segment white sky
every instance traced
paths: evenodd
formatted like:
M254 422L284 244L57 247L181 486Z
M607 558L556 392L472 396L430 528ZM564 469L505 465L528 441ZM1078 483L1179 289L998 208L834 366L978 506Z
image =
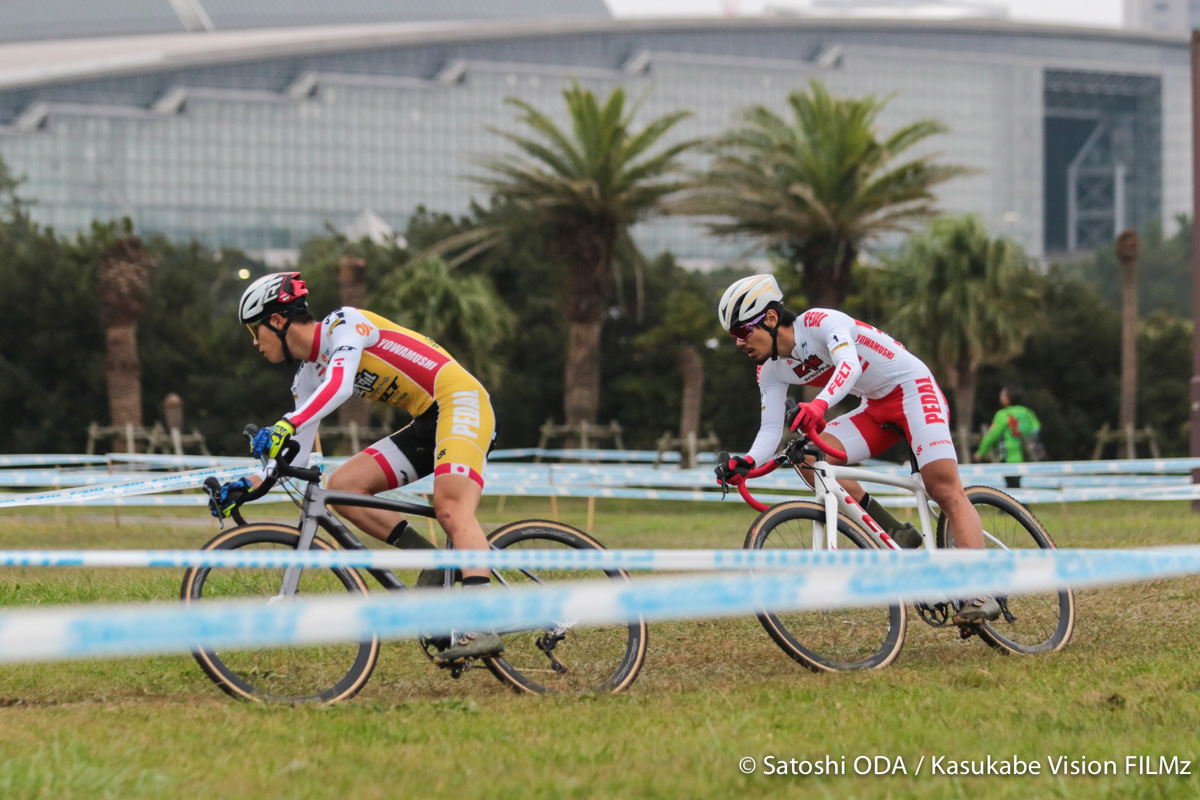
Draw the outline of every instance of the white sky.
M1063 23L1089 26L1118 27L1121 23L1121 0L982 0L986 4L1008 5L1011 19L1051 23ZM604 0L617 18L679 16L692 17L721 15L727 0ZM739 0L728 0L740 4L740 16L757 16L766 5L781 6L808 6L804 0Z

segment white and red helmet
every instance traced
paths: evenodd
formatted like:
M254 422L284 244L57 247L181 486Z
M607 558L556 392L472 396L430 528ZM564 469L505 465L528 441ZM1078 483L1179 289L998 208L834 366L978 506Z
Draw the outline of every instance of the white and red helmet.
M281 272L266 275L254 281L244 292L239 303L239 319L242 324L255 326L276 312L287 318L307 310L306 298L308 291L298 272Z
M737 326L751 321L765 313L772 302L782 304L783 294L774 276L769 274L760 274L738 280L727 289L719 302L718 311L720 323L727 332Z

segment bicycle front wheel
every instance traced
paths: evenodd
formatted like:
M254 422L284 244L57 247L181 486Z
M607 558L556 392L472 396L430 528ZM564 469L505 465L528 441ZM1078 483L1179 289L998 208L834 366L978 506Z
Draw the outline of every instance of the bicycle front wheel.
M904 642L907 626L906 606L898 601L886 607L852 608L834 608L811 611L776 612L765 610L758 614L758 619L771 637L788 656L816 673L881 668L893 662L899 654ZM825 509L812 501L792 501L773 506L761 514L749 530L744 545L745 549L812 550L815 527L825 523ZM839 515L836 534L837 549L874 549L874 542L846 517Z
M999 619L979 626L980 636L990 645L1011 653L1032 654L1056 651L1064 647L1072 637L1075 621L1075 602L1073 592L1068 588L999 598L1005 611ZM981 517L986 547L1001 549L1032 548L1046 549L1055 547L1047 531L1028 509L1006 493L990 487L972 486L965 489L968 498ZM937 528L937 543L939 548L950 548L955 546L949 523L944 514L939 516Z
M335 703L352 697L365 685L377 662L380 646L378 636L369 640L288 647L272 647L217 651L199 644L192 653L204 672L225 692L240 699L262 702L304 703ZM181 599L187 604L216 599L259 599L265 604L279 595L285 569L206 568L189 568L182 582ZM265 523L240 526L213 538L202 550L295 551L301 537L295 527ZM305 569L301 574L297 595L304 597L336 593L367 594L367 587L358 573L353 569ZM330 544L314 538L313 549L334 550Z
M518 692L536 693L557 692L619 692L628 688L637 677L646 656L647 625L640 617L637 621L598 625L585 625L566 619L544 628L498 631L505 644L504 654L484 661L495 676ZM503 526L489 535L489 542L495 549L605 549L599 542L577 529L555 522L540 520L527 520ZM520 587L590 579L630 580L625 570L573 569L494 570L493 575L502 587Z

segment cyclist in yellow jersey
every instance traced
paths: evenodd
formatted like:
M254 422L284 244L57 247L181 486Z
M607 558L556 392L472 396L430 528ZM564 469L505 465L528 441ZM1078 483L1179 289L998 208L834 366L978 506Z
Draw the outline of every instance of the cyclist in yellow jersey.
M301 448L294 462L307 463L320 421L354 394L403 409L414 417L409 425L351 458L329 477L329 489L372 495L434 474L433 505L438 521L457 549L488 549L487 539L475 515L482 492L484 465L494 437L494 417L488 394L480 382L431 339L370 312L350 307L339 308L319 323L307 313L306 288L297 271L265 275L246 289L239 307L239 318L248 327L260 352L271 363L297 364L296 354L302 354L292 386L296 407L272 427L260 430L252 448L253 455L276 457L287 440L294 438ZM402 548L433 548L398 512L339 505L336 511L372 537ZM504 649L495 632L464 633L437 657L442 661L495 655ZM221 508L227 515L240 495L262 481L262 474L222 486ZM486 586L491 578L488 569L463 569L463 587ZM417 586L443 583L441 571L426 571Z

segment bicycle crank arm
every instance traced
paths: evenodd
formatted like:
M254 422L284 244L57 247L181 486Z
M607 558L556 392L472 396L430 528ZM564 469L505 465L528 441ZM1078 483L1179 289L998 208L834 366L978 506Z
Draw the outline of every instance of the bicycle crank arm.
M1016 623L1017 618L1011 613L1007 604L1007 597L997 597L998 604L1000 605L1004 619L1010 624Z

